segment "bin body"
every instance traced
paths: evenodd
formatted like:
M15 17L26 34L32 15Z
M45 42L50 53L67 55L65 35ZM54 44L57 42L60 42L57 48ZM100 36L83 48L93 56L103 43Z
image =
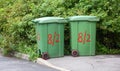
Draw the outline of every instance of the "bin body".
M96 36L96 23L99 19L94 16L74 16L69 18L71 31L71 50L73 51L77 51L78 53L78 55L95 55L95 50Z
M38 49L41 54L47 53L50 58L55 57L59 57L64 56L64 26L63 22L64 23L67 21L62 18L52 17L45 17L43 18L35 19L34 21L36 24L36 38L37 36L36 40L37 38Z

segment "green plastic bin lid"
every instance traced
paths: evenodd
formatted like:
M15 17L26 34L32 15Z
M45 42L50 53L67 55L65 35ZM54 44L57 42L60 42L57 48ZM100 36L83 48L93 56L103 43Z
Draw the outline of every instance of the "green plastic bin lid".
M42 24L47 24L54 23L58 23L62 24L63 23L67 23L67 20L63 19L65 18L55 17L42 17L44 18L39 18L32 20L32 22Z
M71 16L73 17L69 17L68 20L71 21L99 21L99 18L95 16Z

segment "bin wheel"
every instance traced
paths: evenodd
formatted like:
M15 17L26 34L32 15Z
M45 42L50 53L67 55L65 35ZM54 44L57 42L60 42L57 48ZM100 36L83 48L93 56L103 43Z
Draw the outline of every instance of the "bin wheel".
M43 53L42 56L42 58L46 60L50 58L49 57L48 53Z
M72 55L73 57L77 57L78 55L78 51L76 50L72 50Z

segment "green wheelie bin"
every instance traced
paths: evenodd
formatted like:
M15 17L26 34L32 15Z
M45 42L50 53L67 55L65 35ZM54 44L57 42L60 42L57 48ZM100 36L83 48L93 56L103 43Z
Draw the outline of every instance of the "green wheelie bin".
M69 17L68 20L70 24L71 32L71 52L72 56L76 56L75 57L79 55L83 56L94 55L95 55L95 47L96 43L95 45L96 41L96 22L99 21L99 20L100 19L95 16L71 16L73 17Z
M38 18L34 20L31 20L35 23L36 29L36 35L38 48L39 54L41 54L43 59L53 58L56 57L60 57L64 56L64 23L65 23L68 21L63 18L57 17L44 17L42 18Z

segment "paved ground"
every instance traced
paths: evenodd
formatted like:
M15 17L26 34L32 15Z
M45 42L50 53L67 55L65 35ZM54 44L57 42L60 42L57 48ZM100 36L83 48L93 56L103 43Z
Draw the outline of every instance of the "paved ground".
M82 57L77 57L67 56L60 58L55 58L47 60L48 62L56 66L60 67L73 71L120 71L120 55L100 55L96 56L88 56L84 57L86 56Z
M57 70L50 68L46 66L41 65L31 62L28 61L15 58L12 58L0 56L0 71L57 71Z

